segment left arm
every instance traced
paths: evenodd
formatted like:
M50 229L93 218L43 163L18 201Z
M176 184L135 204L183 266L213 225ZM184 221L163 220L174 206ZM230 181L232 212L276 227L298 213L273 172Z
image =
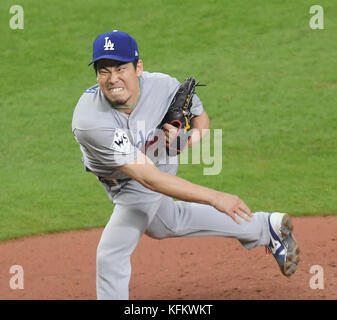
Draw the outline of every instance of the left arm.
M188 147L191 147L196 144L200 143L200 142L209 132L209 127L210 121L208 116L206 112L204 110L201 115L197 116L196 116L191 120L192 132L188 143Z

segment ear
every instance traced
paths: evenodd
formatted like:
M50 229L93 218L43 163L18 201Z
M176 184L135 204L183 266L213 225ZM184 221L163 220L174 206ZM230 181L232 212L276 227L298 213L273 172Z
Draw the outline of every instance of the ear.
M137 63L136 69L136 73L137 77L140 77L142 75L143 69L143 62L140 58Z

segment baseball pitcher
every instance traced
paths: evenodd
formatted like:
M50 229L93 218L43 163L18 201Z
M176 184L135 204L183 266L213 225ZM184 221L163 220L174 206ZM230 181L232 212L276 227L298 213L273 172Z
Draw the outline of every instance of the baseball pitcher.
M72 130L76 140L79 144L85 170L94 174L105 189L110 200L114 205L113 213L102 234L97 250L96 286L98 299L128 299L131 270L130 257L141 237L144 233L153 238L160 239L172 237L213 236L232 237L238 239L245 248L250 249L259 246L266 246L275 258L282 273L286 276L290 276L295 272L299 259L299 249L292 232L293 228L290 216L283 213L252 212L243 200L232 194L194 184L176 176L178 165L177 157L181 152L199 142L203 137L204 129L209 129L209 118L196 92L199 84L194 78L188 78L181 83L175 78L162 73L152 73L143 71L143 65L136 41L127 33L115 30L98 36L93 43L93 60L89 63L94 65L97 84L86 90L80 98L74 111L72 123Z

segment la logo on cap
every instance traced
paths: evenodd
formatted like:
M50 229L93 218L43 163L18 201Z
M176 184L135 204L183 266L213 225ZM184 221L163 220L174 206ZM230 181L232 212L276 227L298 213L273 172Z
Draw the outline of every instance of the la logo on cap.
M108 38L110 37L105 37L105 41L104 50L107 50L105 51L110 50L110 51L114 50L114 43L112 43L110 39Z

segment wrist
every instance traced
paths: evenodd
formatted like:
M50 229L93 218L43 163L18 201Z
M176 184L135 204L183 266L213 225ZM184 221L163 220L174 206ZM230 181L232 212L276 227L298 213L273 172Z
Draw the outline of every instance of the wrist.
M220 192L216 190L210 189L210 194L209 192L208 199L209 199L208 204L216 208L216 205L219 198L219 194Z
M188 140L188 147L192 147L192 146L197 144L200 143L202 135L200 130L196 128L192 128Z

